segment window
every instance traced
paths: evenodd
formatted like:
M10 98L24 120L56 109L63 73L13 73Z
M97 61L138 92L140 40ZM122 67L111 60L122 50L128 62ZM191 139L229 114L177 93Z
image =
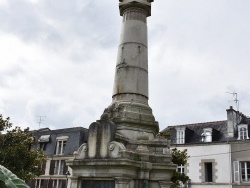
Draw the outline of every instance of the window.
M238 140L240 140L249 139L248 134L248 125L246 124L242 124L238 125Z
M242 182L249 182L250 180L250 162L249 161L247 162L241 162L241 178Z
M38 166L39 170L41 170L41 175L45 175L46 163L46 161L43 161L41 165Z
M62 180L56 179L57 180L53 180L52 187L53 188L65 188L66 186L66 180Z
M201 133L202 141L203 142L212 142L212 128L204 128L203 131L202 135Z
M250 182L250 161L233 161L234 178L234 182L235 182L239 183L240 181L243 182Z
M176 171L181 174L185 174L185 166L181 164L182 165L178 165ZM180 183L179 181L180 185L179 188L183 188L187 186L180 181Z
M64 154L65 149L66 145L66 141L57 141L56 152L57 155L61 155Z
M204 162L205 172L205 182L213 182L213 171L212 166L213 168L212 162L206 162L205 164Z
M45 188L44 184L44 180L38 179L37 179L35 184L35 188Z
M57 184L58 180L53 180L52 188L53 186L53 188L57 188Z
M46 149L46 147L47 143L45 142L40 142L39 144L39 148L43 151L47 150Z
M240 135L240 139L246 139L247 137L247 129L243 127L244 128L240 128L240 133L239 131Z
M216 182L218 178L217 173L218 164L215 159L201 159L200 163L199 164L200 168L199 172L200 170L200 177L201 181L205 183L209 183L213 182L214 183Z
M68 136L60 136L62 137L57 137L57 142L55 152L56 155L63 155L65 152L66 143L68 138Z
M39 144L39 148L44 151L46 150L47 143L48 143L50 139L50 135L44 135L40 136L40 138L38 140Z
M57 160L55 161L54 170L54 175L64 175L65 170L66 172L66 167L65 160Z
M186 173L185 172L185 166L183 165L178 165L177 168L177 172L181 173L182 174Z
M176 129L177 133L176 138L176 143L179 144L184 144L185 142L185 128L178 128Z

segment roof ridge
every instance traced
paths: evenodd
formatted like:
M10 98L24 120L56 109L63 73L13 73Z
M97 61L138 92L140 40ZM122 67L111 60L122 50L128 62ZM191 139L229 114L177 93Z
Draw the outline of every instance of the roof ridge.
M217 121L214 121L206 122L194 123L186 124L172 125L168 127L172 127L175 126L173 127L180 126L184 126L197 125L211 124L219 123L220 122L224 122L228 120L221 120Z
M80 130L78 129L84 130L88 130L88 129L84 127L79 126L77 127L70 127L66 128L56 129L43 130L41 131L40 129L36 130L32 130L32 132L40 133L43 132L56 132L67 131Z

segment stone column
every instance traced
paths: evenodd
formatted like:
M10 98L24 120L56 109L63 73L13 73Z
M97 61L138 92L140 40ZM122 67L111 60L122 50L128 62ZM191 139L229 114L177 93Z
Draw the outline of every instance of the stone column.
M148 97L148 57L147 24L147 17L151 15L151 4L152 0L120 0L119 9L120 7L120 15L123 16L123 20L117 59L115 78L113 90L113 101L119 100L131 100L131 99L147 103Z
M119 4L120 14L123 18L122 26L119 45L113 89L112 103L104 112L101 118L111 120L117 125L117 133L125 136L130 139L135 139L139 136L141 132L145 132L149 137L151 141L159 129L158 124L156 121L148 104L148 47L147 24L147 19L151 14L151 3L154 0L120 0Z
M147 12L144 10L135 6L123 10L122 15L123 13L123 21L119 47L118 52L114 85L113 90L113 101L119 100L129 100L133 99L138 101L140 100L147 104L148 96L148 58L147 35L147 26L146 22L147 16Z
M79 182L78 178L76 177L71 176L70 179L71 180L70 183L70 188L79 188L78 184Z
M129 185L129 184L131 180L130 178L122 177L118 177L114 178L115 180L115 188L130 188Z

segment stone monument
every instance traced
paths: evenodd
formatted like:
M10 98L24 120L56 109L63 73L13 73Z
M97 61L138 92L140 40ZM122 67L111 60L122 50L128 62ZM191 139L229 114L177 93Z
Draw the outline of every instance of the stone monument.
M120 15L123 16L122 30L119 44L114 83L112 101L111 105L106 108L100 119L90 125L88 143L84 144L76 151L74 160L66 161L72 170L72 174L70 184L68 187L73 188L169 188L171 183L170 179L176 167L171 161L171 156L169 152L169 145L168 141L156 135L159 131L159 126L152 113L152 109L148 106L148 64L147 19L151 14L151 4L154 0L119 0Z

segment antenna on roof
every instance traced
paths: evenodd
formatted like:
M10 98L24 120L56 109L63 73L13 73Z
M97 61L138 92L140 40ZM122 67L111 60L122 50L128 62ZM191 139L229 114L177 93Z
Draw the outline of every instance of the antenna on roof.
M232 92L225 92L232 95L234 95L232 96L236 98L233 100L235 102L237 111L239 111L239 100L237 98L237 93L236 92L230 93ZM231 102L230 100L229 102Z
M37 116L39 119L37 123L38 123L39 127L40 130L40 127L41 123L45 120L43 119L47 116Z

